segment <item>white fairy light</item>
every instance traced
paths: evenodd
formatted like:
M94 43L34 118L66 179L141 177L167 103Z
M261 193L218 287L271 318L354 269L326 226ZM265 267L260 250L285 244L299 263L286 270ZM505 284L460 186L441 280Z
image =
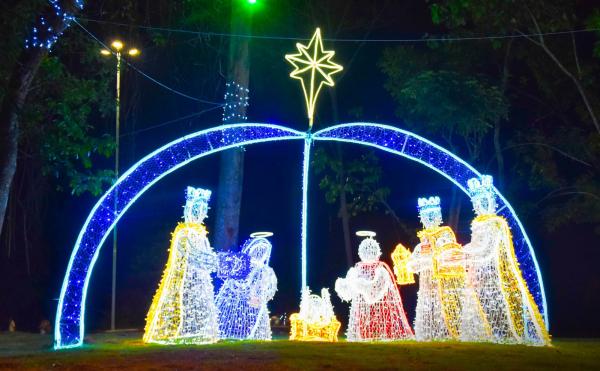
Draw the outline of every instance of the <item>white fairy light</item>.
M221 338L240 339L271 340L272 335L267 304L273 297L277 289L277 278L272 268L268 266L272 245L266 238L259 236L272 235L272 233L258 232L258 236L246 241L240 253L250 257L249 272L243 277L231 277L226 279L216 297L216 305L219 310L219 325Z
M510 228L503 217L496 215L496 197L491 176L483 175L481 179L473 178L468 181L468 189L476 216L471 225L472 233L471 243L464 246L465 265L469 275L469 281L478 300L492 333L492 340L499 342L544 345L550 343L550 337L544 325L543 319L522 275L514 250ZM473 330L483 327L479 316L463 316L462 332L466 341ZM465 301L474 299L466 297Z
M348 341L392 340L413 338L413 333L405 313L401 297L392 273L388 265L380 260L381 252L378 242L372 237L375 233L361 231L361 236L369 236L360 243L359 254L361 261L349 270L345 278L337 278L334 288L342 300L352 302L350 310L348 329L346 333Z
M247 120L247 117L245 113L245 108L249 106L249 89L235 82L227 82L224 98L223 114L222 117L223 122L243 122Z
M335 316L328 288L322 288L320 296L316 294L311 294L310 288L306 286L302 291L302 295L300 305L300 309L298 313L293 313L290 317L290 340L309 341L324 341L335 342L339 339L337 337L341 324Z
M217 269L218 261L206 236L207 232L203 222L207 215L209 199L212 191L198 188L188 187L184 215L185 221L177 226L173 234L168 261L159 286L147 315L144 342L167 344L186 343L200 344L216 342L219 338L217 310L215 306L213 285L210 273Z
M447 226L441 226L442 222L440 200L438 196L427 198L418 198L419 217L424 227L418 234L420 242L415 248L406 265L406 269L419 275L419 287L415 320L414 324L416 339L420 341L441 340L451 338L458 339L460 326L462 293L464 286L464 269L460 266L448 265L438 260L444 250L454 250L461 247L456 242L454 232Z

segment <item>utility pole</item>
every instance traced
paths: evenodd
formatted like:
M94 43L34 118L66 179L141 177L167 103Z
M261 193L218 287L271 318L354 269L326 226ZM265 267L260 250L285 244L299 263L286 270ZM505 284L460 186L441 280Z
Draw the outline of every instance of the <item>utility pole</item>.
M116 76L115 99L115 183L118 179L119 175L120 124L120 105L121 79L122 51L124 44L119 40L115 40L110 45L112 50L102 49L101 54L105 56L115 55L116 59ZM113 332L116 328L116 292L117 258L117 228L116 224L113 228L112 270L111 293L111 329ZM139 55L140 51L135 48L130 48L126 54L133 57ZM114 212L116 216L118 212L118 191L114 201Z
M219 250L229 249L237 245L238 241L240 212L242 195L244 168L244 148L235 148L221 152L219 182L217 193L215 232L215 247ZM229 41L229 52L226 90L223 123L238 123L246 121L246 113L248 102L249 70L249 37L231 37ZM252 10L256 1L244 0L231 0L231 17L230 30L233 35L247 35L251 34Z

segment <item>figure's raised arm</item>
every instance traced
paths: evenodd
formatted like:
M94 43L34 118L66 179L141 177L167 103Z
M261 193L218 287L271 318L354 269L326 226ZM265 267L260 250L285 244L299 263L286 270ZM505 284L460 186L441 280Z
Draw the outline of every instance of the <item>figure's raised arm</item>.
M382 300L385 294L389 288L390 283L390 277L388 271L384 267L380 266L376 268L374 278L370 280L360 278L356 280L356 285L359 290L360 295L362 295L368 304L372 304L381 300Z

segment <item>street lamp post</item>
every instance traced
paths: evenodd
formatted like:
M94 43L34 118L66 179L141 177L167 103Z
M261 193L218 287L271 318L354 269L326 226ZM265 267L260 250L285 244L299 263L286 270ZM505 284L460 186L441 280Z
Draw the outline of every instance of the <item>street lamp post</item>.
M101 54L105 56L116 55L116 85L115 108L115 183L119 176L119 151L120 119L120 83L121 71L122 51L124 47L124 43L119 40L116 40L111 43L111 50L105 49L101 50ZM116 279L117 257L117 227L115 224L113 231L112 285L111 300L111 330L115 331L116 295ZM139 55L140 51L134 47L127 50L127 54L133 57ZM114 205L114 214L117 215L117 208L118 196L115 196Z

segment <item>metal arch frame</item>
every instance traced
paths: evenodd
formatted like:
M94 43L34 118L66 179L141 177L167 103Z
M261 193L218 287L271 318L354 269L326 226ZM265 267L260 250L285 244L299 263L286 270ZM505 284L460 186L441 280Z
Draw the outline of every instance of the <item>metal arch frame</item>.
M466 180L457 179L430 163L406 151L409 140L427 149L437 151L451 159L466 171L466 176L480 176L478 172L464 161L443 148L410 132L387 125L364 123L341 124L321 130L313 134L303 132L276 125L256 123L223 125L197 132L180 138L165 145L145 156L120 177L117 181L99 200L92 209L81 230L72 252L62 286L56 315L54 349L76 348L83 344L84 332L85 304L90 277L101 247L114 226L128 209L144 192L161 179L176 170L199 158L228 149L256 143L287 140L298 140L311 138L317 141L337 141L367 145L411 159L436 171L446 177L466 193ZM513 231L527 246L528 257L533 261L535 275L525 279L533 280L541 296L540 306L548 327L546 299L542 280L533 249L522 225L511 206L501 194L497 191L501 204L501 212L509 216L509 222L515 221ZM389 143L385 141L381 143L359 137L359 131L375 131L380 135L403 136L404 140L401 150L397 148L397 142ZM116 194L120 203L116 209L110 206ZM65 331L72 330L75 334L63 334L63 326ZM131 194L131 188L136 185L140 187ZM178 153L174 153L173 148L181 146ZM140 177L139 182L135 181L134 177ZM158 167L158 173L152 170ZM198 145L206 147L199 149ZM71 314L64 312L70 310Z
M438 145L412 132L388 125L373 123L358 122L337 125L320 130L312 135L312 139L316 141L335 141L365 145L404 157L417 162L441 174L468 195L467 186L467 180L474 177L479 177L483 175L458 156ZM533 248L525 229L508 200L494 187L498 200L498 214L506 218L512 231L514 243L520 265L529 289L544 318L545 325L549 330L548 309L542 275ZM445 171L420 157L410 153L411 145L424 145L424 148L420 148L422 157L427 151L431 156L431 152L437 151L451 159L448 165L455 172L462 172L460 179L449 174L450 170ZM366 133L372 137L377 136L388 138L395 136L402 142L401 147L399 141L388 141L384 140L380 143L358 138L359 130L364 135L365 131L375 131L375 133ZM350 128L350 135L343 132Z

